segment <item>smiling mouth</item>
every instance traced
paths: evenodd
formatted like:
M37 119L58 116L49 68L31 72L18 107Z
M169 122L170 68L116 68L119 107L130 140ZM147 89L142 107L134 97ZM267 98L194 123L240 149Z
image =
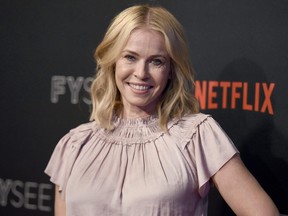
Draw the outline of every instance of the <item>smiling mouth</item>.
M128 84L129 86L136 90L138 90L143 91L148 90L152 88L152 86L146 85L140 85L129 83Z

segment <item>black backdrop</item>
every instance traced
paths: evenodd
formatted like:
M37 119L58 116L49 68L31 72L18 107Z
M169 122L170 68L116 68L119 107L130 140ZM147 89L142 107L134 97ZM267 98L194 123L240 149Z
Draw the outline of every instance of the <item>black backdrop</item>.
M111 19L121 10L136 3L146 3L152 1L132 1L62 0L58 1L24 0L1 0L0 5L0 65L1 77L0 81L1 115L0 133L1 137L0 152L0 216L53 215L53 187L48 178L43 172L56 143L68 130L88 120L90 107L87 90L94 72L95 64L92 57L94 49L100 41ZM157 1L170 10L185 27L190 43L192 61L197 73L197 94L202 106L202 112L209 113L220 123L238 147L246 165L273 199L283 214L288 214L288 149L287 145L288 135L288 105L287 101L288 91L288 0L204 0ZM214 188L210 197L209 215L233 215Z

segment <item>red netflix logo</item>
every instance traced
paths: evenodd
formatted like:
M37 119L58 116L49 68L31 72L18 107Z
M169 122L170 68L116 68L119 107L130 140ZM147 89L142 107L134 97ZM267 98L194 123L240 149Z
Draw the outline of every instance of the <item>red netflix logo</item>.
M240 108L244 110L266 113L273 115L274 113L273 109L273 105L271 101L271 97L276 83L263 83L257 82L253 84L246 82L222 81L208 81L204 80L202 81L196 81L195 97L198 99L201 109L226 109L228 108L233 109ZM241 107L237 107L237 102L241 102ZM218 102L220 98L221 102ZM253 92L253 94L250 93Z

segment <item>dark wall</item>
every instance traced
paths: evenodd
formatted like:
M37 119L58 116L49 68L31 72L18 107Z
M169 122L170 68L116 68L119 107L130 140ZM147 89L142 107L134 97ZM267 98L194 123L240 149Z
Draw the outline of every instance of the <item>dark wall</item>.
M1 0L0 5L0 96L1 104L0 121L0 134L1 138L0 151L0 216L17 215L53 215L53 186L43 171L58 140L70 129L89 120L90 103L88 89L95 66L92 56L94 50L101 39L111 19L121 10L136 3L146 3L151 1L113 1L72 0L50 1L32 0L28 1L18 0ZM186 29L190 44L192 62L197 73L197 96L201 102L202 112L211 113L227 132L240 150L243 161L276 203L282 214L288 214L288 118L287 114L288 108L287 98L288 92L288 0L225 1L216 0L174 1L157 1L170 10L180 21ZM214 188L210 197L209 215L233 215Z

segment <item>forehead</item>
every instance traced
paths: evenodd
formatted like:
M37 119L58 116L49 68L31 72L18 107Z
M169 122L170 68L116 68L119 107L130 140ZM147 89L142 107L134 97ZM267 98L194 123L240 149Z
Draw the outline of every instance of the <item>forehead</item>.
M124 45L124 50L135 51L146 51L167 54L166 48L165 41L163 34L158 31L147 28L140 28L132 31L125 46Z

